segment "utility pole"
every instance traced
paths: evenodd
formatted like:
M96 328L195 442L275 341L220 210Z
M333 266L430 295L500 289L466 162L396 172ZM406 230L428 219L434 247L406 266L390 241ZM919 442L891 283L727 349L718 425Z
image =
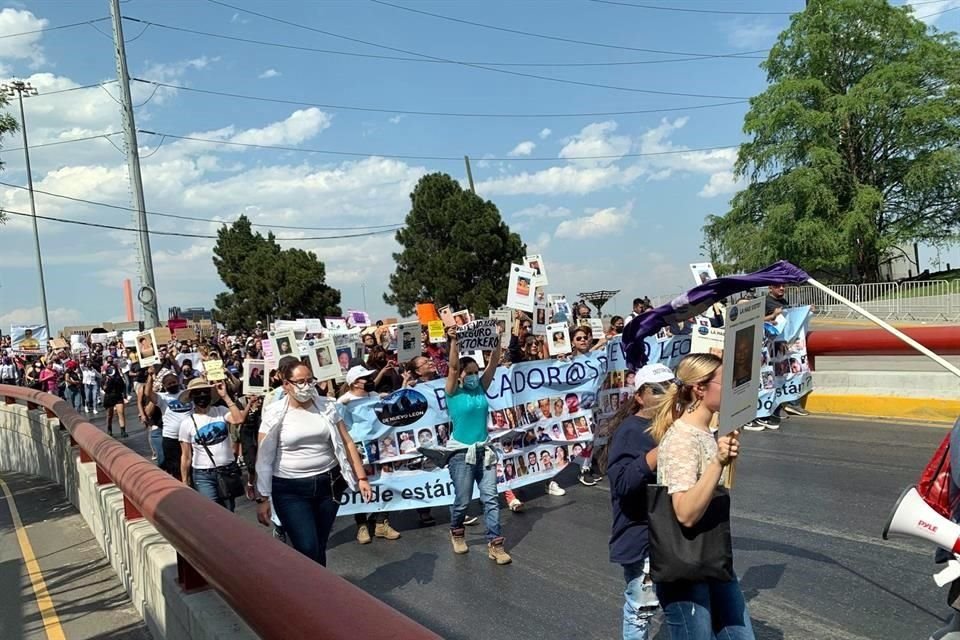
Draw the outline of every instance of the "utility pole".
M119 0L110 0L118 79L121 95L121 110L125 137L127 161L134 208L137 215L138 245L142 285L138 292L138 297L144 313L144 325L146 329L158 326L160 322L147 219L146 215L135 121L130 88L130 80L128 71Z
M11 97L16 94L19 104L22 136L25 159L25 164L35 244L35 252L39 278L42 314L48 337L53 335L53 329L50 325L49 320L43 268L36 213L34 190L28 145L27 131L23 101L24 93L28 97L35 96L39 93L33 86L28 83L16 80L6 84L0 85L0 89L6 96Z
M362 310L365 311L367 310L367 307L365 291L365 283L363 283L362 285L361 283L362 297L362 301L363 305Z
M469 186L471 192L475 194L476 192L474 187L474 183L471 168L469 156L464 156Z

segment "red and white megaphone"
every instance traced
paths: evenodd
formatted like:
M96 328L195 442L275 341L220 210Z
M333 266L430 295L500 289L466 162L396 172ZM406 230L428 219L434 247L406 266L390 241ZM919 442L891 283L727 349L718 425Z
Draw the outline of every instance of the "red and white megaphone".
M960 525L945 518L938 513L925 502L915 487L909 487L903 493L897 502L883 530L882 537L886 540L889 534L908 535L924 539L956 554L960 554Z

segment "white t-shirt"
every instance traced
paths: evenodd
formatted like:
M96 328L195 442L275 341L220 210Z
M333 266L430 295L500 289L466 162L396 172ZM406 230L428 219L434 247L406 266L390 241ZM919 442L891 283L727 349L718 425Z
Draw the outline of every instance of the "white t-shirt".
M233 450L229 436L229 430L226 418L230 413L228 408L219 406L211 406L206 414L195 413L182 417L179 428L179 441L192 444L192 464L194 468L203 469L211 469L217 466L224 466L234 462ZM204 443L209 450L216 464L212 463L210 458L203 446Z
M304 478L329 471L338 465L331 439L332 431L339 419L333 403L329 403L327 411L321 412L314 404L302 409L288 407L280 424L275 428L280 430L277 442L273 475L282 478ZM268 433L269 427L261 427L260 433Z
M378 398L379 394L374 391L369 392L364 395L360 395L356 394L351 391L348 391L336 399L339 404L347 404L352 401L364 399L370 397Z
M85 368L81 368L81 372L82 382L85 385L95 385L99 377L97 370L91 367L87 367Z
M192 402L188 402L184 403L179 400L179 392L173 394L162 391L156 393L157 399L157 406L161 409L162 415L163 431L162 436L166 438L175 439L179 439L181 421L194 410Z

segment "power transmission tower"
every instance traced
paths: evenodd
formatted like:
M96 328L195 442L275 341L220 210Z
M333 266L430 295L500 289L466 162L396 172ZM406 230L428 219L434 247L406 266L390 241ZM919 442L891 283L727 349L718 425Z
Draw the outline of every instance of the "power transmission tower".
M24 112L23 100L24 94L28 97L38 95L37 91L31 84L15 80L0 86L0 92L10 97L14 95L18 97L25 162L33 229L34 234L36 259L39 275L42 315L48 338L54 334L49 322L45 283L36 214L35 200L28 144L27 131Z
M138 246L142 285L138 292L138 297L144 313L144 324L147 329L158 326L160 322L153 268L141 173L135 122L130 87L130 80L128 71L119 0L110 0L118 79L121 95L121 110L125 137L127 161L134 208L137 214Z

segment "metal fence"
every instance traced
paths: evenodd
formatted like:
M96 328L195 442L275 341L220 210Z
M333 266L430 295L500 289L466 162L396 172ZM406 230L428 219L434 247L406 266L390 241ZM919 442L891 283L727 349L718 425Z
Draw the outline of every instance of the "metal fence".
M897 283L875 283L830 285L829 288L874 314L884 319L928 321L960 321L960 281L932 280ZM815 313L820 316L839 318L849 318L857 316L856 312L815 287L806 285L788 288L787 299L796 306L811 305L815 307Z

